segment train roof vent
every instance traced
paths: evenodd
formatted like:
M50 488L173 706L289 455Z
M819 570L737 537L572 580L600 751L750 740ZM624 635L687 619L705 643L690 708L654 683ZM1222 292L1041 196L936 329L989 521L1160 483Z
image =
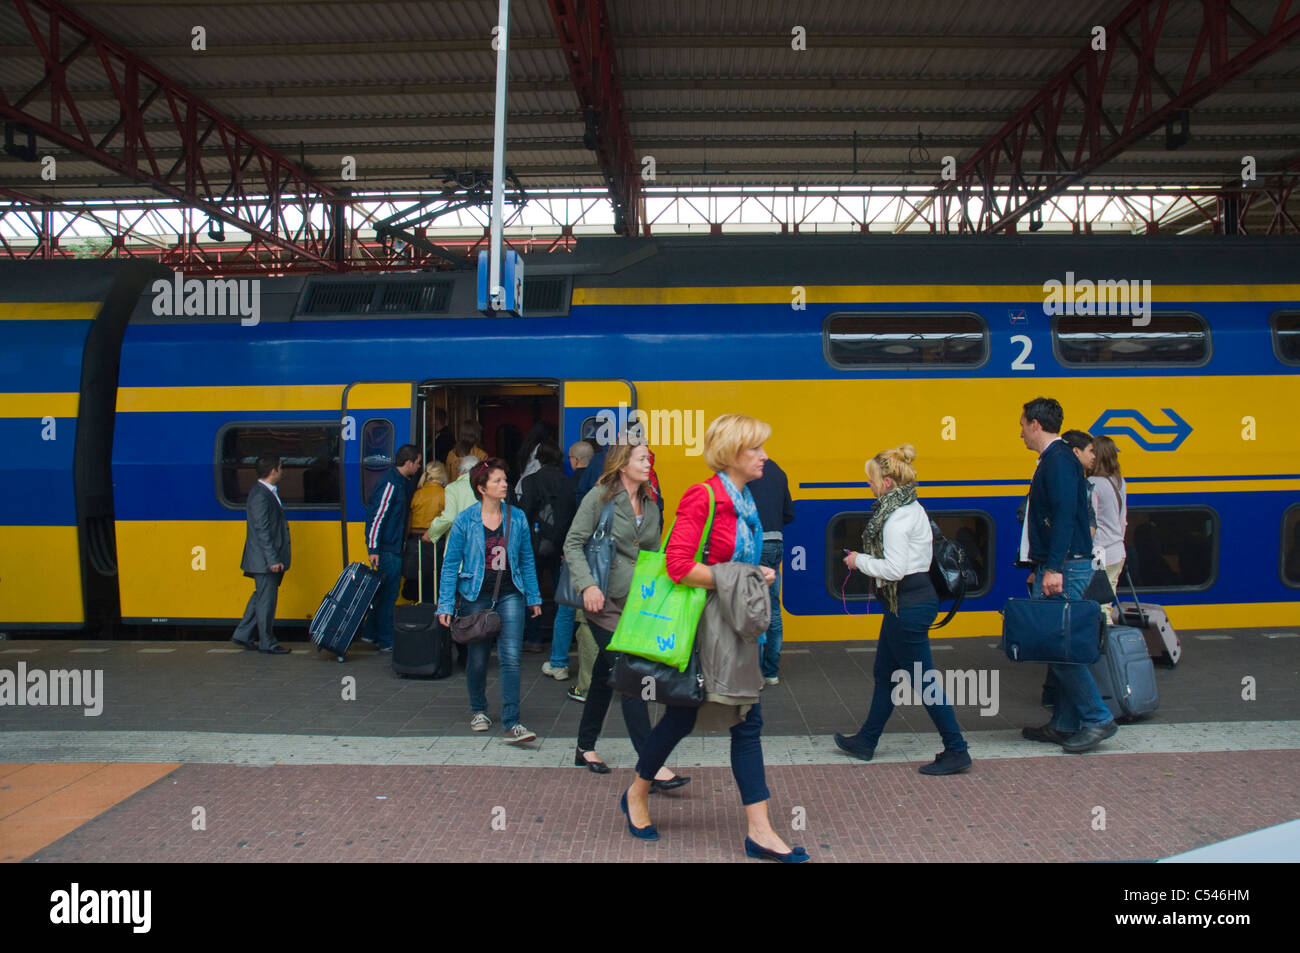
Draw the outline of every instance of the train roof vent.
M450 304L452 285L451 281L426 281L422 282L400 282L383 285L381 302L377 310L386 313L418 314L423 313L446 313Z
M337 281L312 282L309 289L306 302L300 313L310 314L366 313L370 311L377 287L377 282Z
M524 284L524 316L531 316L541 314L564 314L568 312L571 298L569 291L569 278L563 277L548 277L526 277Z

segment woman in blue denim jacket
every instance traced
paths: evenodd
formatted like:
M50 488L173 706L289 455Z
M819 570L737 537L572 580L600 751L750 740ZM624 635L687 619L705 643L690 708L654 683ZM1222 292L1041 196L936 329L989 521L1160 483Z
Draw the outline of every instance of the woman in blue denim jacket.
M520 665L525 603L535 618L542 612L527 518L521 509L504 503L508 489L505 461L490 457L471 471L470 484L480 501L458 514L449 533L439 590L439 622L450 626L453 610L459 618L493 607L493 591L499 580L500 586L495 608L501 618L502 630L497 641L502 691L502 717L506 743L530 742L538 737L519 722ZM487 715L486 670L492 640L484 640L468 645L467 679L472 715L470 726L474 731L488 731L492 724ZM509 506L508 539L504 507ZM453 602L461 603L458 612Z

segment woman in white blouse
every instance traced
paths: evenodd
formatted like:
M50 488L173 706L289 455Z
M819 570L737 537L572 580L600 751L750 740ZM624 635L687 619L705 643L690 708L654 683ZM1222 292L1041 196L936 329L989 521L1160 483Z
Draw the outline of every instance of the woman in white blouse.
M939 611L938 596L928 575L932 559L932 534L928 514L916 500L915 447L906 445L882 452L866 462L865 472L876 501L863 540L865 553L845 552L845 567L873 577L885 611L873 671L875 685L869 715L855 736L834 735L839 748L869 762L894 707L894 692L904 698L896 673L902 670L914 689L920 691L925 708L944 741L944 749L932 763L920 767L921 774L944 775L967 771L972 763L952 707L943 696L943 676L934 669L928 631ZM922 674L918 685L915 674L918 663Z
M1126 486L1122 476L1118 459L1118 449L1112 439L1104 435L1099 435L1093 440L1094 462L1088 473L1097 525L1093 545L1103 548L1105 569L1113 590L1118 594L1118 582L1125 560L1125 539L1127 515L1126 500Z

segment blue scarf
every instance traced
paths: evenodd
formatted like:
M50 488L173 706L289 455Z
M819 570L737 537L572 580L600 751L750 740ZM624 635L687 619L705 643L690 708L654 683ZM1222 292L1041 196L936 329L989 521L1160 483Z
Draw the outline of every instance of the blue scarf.
M748 488L738 489L724 471L719 471L718 475L723 486L729 496L737 514L737 523L735 549L732 560L758 565L760 561L763 535L763 529L758 514L756 505Z

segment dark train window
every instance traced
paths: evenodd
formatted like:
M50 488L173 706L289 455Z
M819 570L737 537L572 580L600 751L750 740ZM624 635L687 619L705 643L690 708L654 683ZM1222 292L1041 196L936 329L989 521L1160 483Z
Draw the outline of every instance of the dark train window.
M1300 365L1300 312L1278 312L1272 316L1272 339L1275 352L1279 360L1286 364L1295 366Z
M1139 590L1202 590L1210 587L1216 578L1219 534L1217 513L1209 507L1130 507L1128 511L1126 538L1126 566L1134 584Z
M1300 588L1300 504L1295 504L1284 513L1282 533L1281 560L1281 577L1284 584L1294 588Z
M1201 317L1189 312L1156 312L1149 315L1149 325L1136 327L1132 316L1088 315L1059 316L1055 321L1053 339L1058 359L1066 366L1118 365L1167 366L1192 366L1206 364L1210 355L1210 330Z
M988 333L984 321L975 313L858 313L829 315L823 326L824 354L833 367L848 369L885 366L950 366L973 367L983 365L988 357Z
M967 598L985 594L991 589L994 563L994 526L992 518L986 513L979 511L930 511L930 515L946 537L963 545L979 579L978 589L967 593ZM847 571L843 562L843 550L862 551L862 535L871 513L854 512L840 514L832 519L827 531L826 572L827 589L835 599L840 599ZM869 578L854 570L844 591L845 599L861 601L866 598Z
M276 454L282 458L283 474L277 489L282 503L287 507L338 506L340 502L339 473L341 438L341 425L335 424L258 423L230 424L218 434L219 497L225 505L238 508L245 505L248 494L256 480L256 460L263 454Z
M385 418L375 418L367 421L362 429L361 458L361 480L362 502L368 502L375 486L393 465L395 450L394 442L395 436L393 424Z

